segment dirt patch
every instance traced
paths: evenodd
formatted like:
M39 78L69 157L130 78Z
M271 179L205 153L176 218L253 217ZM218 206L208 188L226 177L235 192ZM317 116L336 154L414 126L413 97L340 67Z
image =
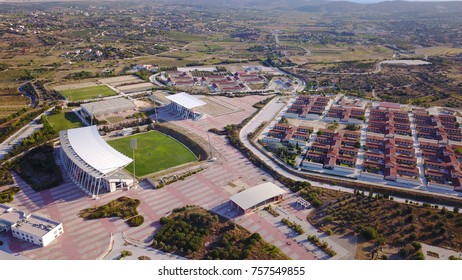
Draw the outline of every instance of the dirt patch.
M213 98L207 98L209 97L205 98L200 99L208 104L199 107L197 110L208 115L215 116L217 116L232 113L238 111L239 109L233 106L217 100Z
M98 84L100 83L92 82L84 82L86 83L82 83L70 84L54 86L54 89L57 91L69 90L76 89L91 87L100 85Z

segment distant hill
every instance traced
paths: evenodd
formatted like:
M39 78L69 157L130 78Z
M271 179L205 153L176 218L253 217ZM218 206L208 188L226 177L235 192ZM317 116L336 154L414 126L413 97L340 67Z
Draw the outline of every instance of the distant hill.
M401 15L409 13L414 14L443 14L447 13L456 14L462 14L462 1L450 1L442 2L438 1L430 2L387 1L376 3L378 0L352 0L356 2L342 1L312 0L143 0L139 1L131 0L103 0L97 2L115 2L154 3L179 4L191 6L216 7L255 8L259 8L285 10L293 10L301 12L314 13L341 14L362 14L377 15L375 14L386 15L397 14ZM37 3L44 2L92 2L95 0L0 0L0 3L22 3L33 2Z
M376 13L385 14L399 14L412 13L416 14L441 13L458 13L462 14L462 1L432 2L418 2L396 1L388 1L368 4L343 1L331 1L315 0L313 1L306 1L304 5L301 5L294 9L300 11L309 12L334 13L340 13L357 14L362 13L378 14Z

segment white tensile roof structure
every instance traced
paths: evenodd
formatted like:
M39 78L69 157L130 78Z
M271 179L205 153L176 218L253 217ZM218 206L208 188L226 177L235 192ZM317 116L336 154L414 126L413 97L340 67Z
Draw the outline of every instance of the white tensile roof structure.
M180 92L182 93L173 94L175 95L166 96L166 98L179 105L187 109L190 109L201 106L205 105L207 104L203 101L195 97L184 92Z
M277 186L271 182L267 182L256 186L238 193L230 197L231 201L238 205L241 209L246 210L260 203L272 198L286 193L286 191Z
M67 139L75 154L88 165L105 175L122 168L131 163L132 159L124 155L113 148L103 140L98 131L96 126L88 126L90 127L85 127L67 130Z

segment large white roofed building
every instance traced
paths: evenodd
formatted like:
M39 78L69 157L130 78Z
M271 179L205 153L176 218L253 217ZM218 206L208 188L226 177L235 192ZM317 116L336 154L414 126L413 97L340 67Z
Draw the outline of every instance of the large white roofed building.
M238 207L242 212L247 213L253 209L273 201L276 201L282 199L283 194L287 192L271 182L267 182L245 190L234 195L230 197L232 203Z
M172 95L165 97L173 102L168 105L168 109L172 110L177 114L186 119L190 118L194 120L197 120L204 116L202 113L194 112L194 108L206 105L206 103L198 98L194 96L188 94L183 92Z
M91 195L97 195L102 191L107 191L112 192L118 188L127 187L133 184L133 178L122 169L133 161L113 148L103 140L95 126L80 128L72 129L60 132L60 138L61 146L60 150L61 160L63 167L73 181L77 184L87 193Z

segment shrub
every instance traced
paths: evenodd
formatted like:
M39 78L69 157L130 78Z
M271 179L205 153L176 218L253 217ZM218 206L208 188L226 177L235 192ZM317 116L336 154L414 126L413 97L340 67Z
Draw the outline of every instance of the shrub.
M373 227L365 227L361 232L366 239L369 240L373 240L377 238L378 236L377 230Z
M406 248L401 248L399 251L399 255L400 253L401 257L406 258L409 254L409 250Z
M144 217L140 215L133 217L127 220L128 225L132 227L137 227L143 224L144 220Z
M131 256L132 254L130 251L124 250L121 252L121 254L118 259L120 260L128 256Z
M412 242L411 244L414 248L416 250L420 250L422 247L421 243L417 242L413 241L415 242Z
M418 251L420 252L417 252L415 259L418 260L425 260L425 257L422 251Z

